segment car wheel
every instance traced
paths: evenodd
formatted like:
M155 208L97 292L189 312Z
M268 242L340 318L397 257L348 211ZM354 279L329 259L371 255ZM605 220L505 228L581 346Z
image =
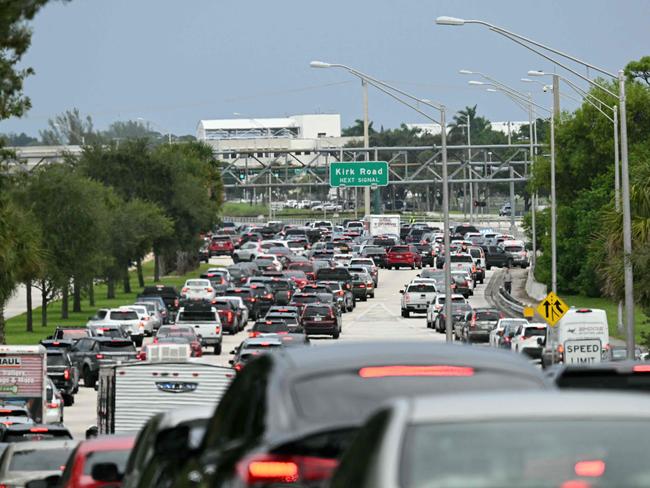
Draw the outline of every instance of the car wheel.
M365 302L365 300L366 302L368 298L367 294L366 296L361 297L361 301Z
M486 266L486 270L491 270L491 266L487 265L489 266Z
M84 368L83 372L84 384L85 386L90 388L94 388L96 383L96 380L89 367L86 365Z
M220 355L222 351L222 346L220 342L219 344L215 345L214 348L214 355Z
M332 334L333 339L339 339L340 335L340 331L338 330L336 330L333 334L333 336Z
M63 397L64 402L64 406L72 406L74 403L74 396L70 394L64 394Z

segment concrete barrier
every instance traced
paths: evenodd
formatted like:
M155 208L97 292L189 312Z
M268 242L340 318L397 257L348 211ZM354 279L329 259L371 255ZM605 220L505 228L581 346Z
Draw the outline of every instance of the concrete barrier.
M534 268L531 266L528 271L528 276L526 282L526 287L525 287L527 295L537 301L541 301L548 293L547 286L544 284L537 282L534 277Z

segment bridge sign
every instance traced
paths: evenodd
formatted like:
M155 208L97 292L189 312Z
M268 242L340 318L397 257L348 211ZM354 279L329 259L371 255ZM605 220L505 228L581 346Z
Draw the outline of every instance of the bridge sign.
M388 163L384 161L364 161L362 162L331 162L329 170L329 179L331 187L352 187L387 186L389 181L388 174Z
M556 294L551 291L539 304L536 311L544 318L551 327L554 327L559 320L565 315L569 308Z

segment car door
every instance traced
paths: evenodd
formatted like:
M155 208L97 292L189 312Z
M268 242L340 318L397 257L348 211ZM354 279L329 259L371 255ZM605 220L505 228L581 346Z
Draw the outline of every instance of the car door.
M70 357L74 365L78 371L82 371L85 356L89 351L93 341L86 339L81 338L71 349L70 352Z
M521 341L521 335L523 331L523 326L518 326L520 327L517 327L516 331L511 343L511 349L515 351L517 351L519 345Z

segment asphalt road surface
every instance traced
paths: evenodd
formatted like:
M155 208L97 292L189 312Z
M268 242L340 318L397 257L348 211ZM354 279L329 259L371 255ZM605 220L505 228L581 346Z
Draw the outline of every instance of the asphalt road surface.
M426 315L413 315L409 318L401 317L400 303L401 299L400 290L421 271L408 269L394 270L381 269L379 275L379 285L375 292L375 298L364 302L358 302L354 311L343 315L343 331L338 341L327 337L312 339L312 344L317 347L323 347L343 341L393 340L404 340L444 342L446 336L426 327ZM82 386L75 398L75 405L65 408L63 421L77 439L84 439L86 428L96 424L96 391ZM224 335L222 353L219 357L207 352L203 357L204 361L214 364L228 366L228 360L232 357L229 353L247 336L243 332L234 336ZM485 285L478 285L469 301L473 307L490 306L483 295L493 271L487 271ZM217 265L226 265L231 264L230 258L212 258L211 263Z

